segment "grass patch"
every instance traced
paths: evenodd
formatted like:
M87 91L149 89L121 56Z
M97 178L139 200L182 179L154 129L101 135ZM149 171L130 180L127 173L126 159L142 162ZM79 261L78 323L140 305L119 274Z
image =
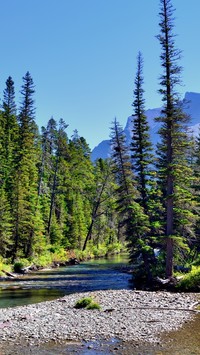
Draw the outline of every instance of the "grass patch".
M5 276L5 272L4 274L3 270L7 272L12 272L11 264L7 264L6 261L7 260L4 260L1 256L0 258L0 276Z
M100 305L96 302L94 302L94 300L90 297L85 297L76 302L75 307L75 308L79 309L83 308L88 310L92 310L95 309L99 310L101 309Z
M75 307L76 308L80 309L81 308L85 308L92 303L93 299L92 301L92 298L86 297L84 298L83 298L80 300L76 302Z
M101 308L101 306L96 302L92 302L85 308L88 310L95 310L93 309L100 310Z

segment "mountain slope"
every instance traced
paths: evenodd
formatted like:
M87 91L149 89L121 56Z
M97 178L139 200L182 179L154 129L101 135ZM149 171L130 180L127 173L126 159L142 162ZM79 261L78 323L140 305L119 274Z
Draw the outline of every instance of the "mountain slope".
M190 116L191 120L189 124L189 130L195 137L199 133L200 125L200 93L186 92L184 99L184 111ZM158 131L161 123L155 122L155 117L159 117L161 113L161 108L154 108L152 109L148 109L145 113L148 119L150 130L150 135L152 142L155 146L159 139ZM110 140L104 140L97 146L93 149L91 157L92 161L94 161L99 158L105 159L109 157L111 152L110 144ZM124 132L126 136L127 145L129 145L131 141L132 131L132 116L129 116L125 127Z

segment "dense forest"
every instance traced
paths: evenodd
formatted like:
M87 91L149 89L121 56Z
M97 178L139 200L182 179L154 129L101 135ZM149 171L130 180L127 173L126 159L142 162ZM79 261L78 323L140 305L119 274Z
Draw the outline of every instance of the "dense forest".
M194 264L199 273L200 258L198 255L200 248L199 192L200 188L200 135L195 141L187 133L187 128L190 118L185 115L183 105L176 88L180 83L181 67L179 63L181 53L176 47L175 42L173 8L170 0L160 0L160 33L157 37L161 47L160 59L162 71L159 90L163 104L162 115L156 119L162 124L159 132L160 140L157 147L153 147L150 140L148 123L145 114L145 104L143 84L143 59L141 51L137 57L137 68L133 90L132 141L130 146L126 146L123 129L117 119L112 122L111 133L111 143L112 153L110 158L106 160L99 159L93 164L90 158L91 151L85 139L75 130L70 140L67 133L67 123L63 119L55 120L52 116L40 132L35 121L34 93L35 89L31 75L28 71L23 78L21 90L21 101L18 108L15 101L15 91L14 82L11 76L7 79L2 101L0 116L0 249L1 263L13 263L18 260L46 265L52 260L61 260L74 255L80 258L101 256L128 248L131 260L135 266L136 277L150 284L155 275L168 278L173 276L174 264L189 268Z

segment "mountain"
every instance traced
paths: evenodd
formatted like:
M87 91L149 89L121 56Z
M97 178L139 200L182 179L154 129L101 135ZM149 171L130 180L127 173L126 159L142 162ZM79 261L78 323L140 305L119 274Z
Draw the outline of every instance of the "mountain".
M191 120L189 124L189 132L195 136L199 133L200 125L200 93L190 92L186 92L184 98L184 112L190 116ZM155 108L146 110L145 114L146 114L149 123L150 131L150 135L152 142L155 146L159 139L158 131L160 126L160 122L155 122L155 118L160 116L162 108ZM99 158L105 159L109 157L111 152L110 144L110 140L104 140L95 147L92 152L91 156L92 162ZM132 116L129 116L127 120L126 127L125 125L124 131L126 138L127 145L129 145L131 141L132 133Z

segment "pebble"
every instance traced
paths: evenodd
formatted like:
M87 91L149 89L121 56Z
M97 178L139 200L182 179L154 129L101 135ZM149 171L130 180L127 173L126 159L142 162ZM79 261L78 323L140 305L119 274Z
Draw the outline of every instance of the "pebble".
M178 294L166 292L155 292L124 290L107 290L67 295L60 299L41 303L13 308L0 309L0 324L9 323L8 327L0 326L0 339L7 342L8 346L15 338L15 342L25 343L29 345L37 345L51 341L62 342L68 340L77 340L108 339L116 338L122 341L134 341L138 342L144 340L153 343L159 342L159 334L176 329L191 318L194 314L190 309L197 299L197 295L184 293ZM101 310L74 309L75 303L83 297L91 297L100 304Z

